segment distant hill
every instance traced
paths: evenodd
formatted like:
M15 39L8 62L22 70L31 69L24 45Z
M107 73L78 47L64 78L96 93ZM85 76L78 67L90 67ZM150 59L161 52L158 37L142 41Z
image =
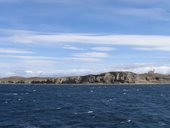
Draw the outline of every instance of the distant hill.
M68 77L54 78L56 77L33 77L29 78L21 77L14 77L0 78L0 82L1 84L16 83L35 84L129 84L127 83L136 84L160 84L158 83L165 84L170 83L170 75L165 75L156 73L152 73L138 74L131 72L106 72L108 73L104 73L96 75L77 76Z

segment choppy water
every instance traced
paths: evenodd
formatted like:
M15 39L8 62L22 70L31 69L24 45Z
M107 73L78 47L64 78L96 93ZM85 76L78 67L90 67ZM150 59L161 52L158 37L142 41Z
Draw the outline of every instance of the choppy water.
M153 85L125 86L70 86L36 85L27 86L15 85L2 85L0 88L0 128L170 128L170 85Z

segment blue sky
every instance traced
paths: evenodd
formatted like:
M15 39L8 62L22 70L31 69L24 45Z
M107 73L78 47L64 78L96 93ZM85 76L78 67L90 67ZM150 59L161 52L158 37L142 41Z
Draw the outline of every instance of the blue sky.
M138 73L143 73L154 69L159 73L169 74L170 72L170 19L170 1L166 0L143 0L141 1L133 0L56 0L0 0L0 71L0 77L11 76L60 76L81 75L111 71L130 71Z

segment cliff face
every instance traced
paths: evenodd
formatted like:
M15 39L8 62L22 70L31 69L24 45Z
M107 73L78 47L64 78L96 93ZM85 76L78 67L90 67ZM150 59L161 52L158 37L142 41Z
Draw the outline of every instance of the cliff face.
M54 78L42 78L36 77L30 78L16 77L2 78L0 79L0 83L18 83L35 84L117 84L130 83L143 84L162 83L170 83L170 76L166 75L158 74L155 73L151 74L137 74L130 72L106 72L108 73L104 73L96 75L77 76L70 77Z
M159 85L159 83L163 84L167 84L170 83L170 76L168 75L166 75L154 73L155 74L143 74L137 75L135 82L138 83L147 83L145 84L154 83L158 83Z

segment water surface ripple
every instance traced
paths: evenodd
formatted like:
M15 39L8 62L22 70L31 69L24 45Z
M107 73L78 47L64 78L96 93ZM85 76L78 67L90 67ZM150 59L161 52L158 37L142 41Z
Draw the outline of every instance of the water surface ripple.
M132 86L128 85L122 86L118 85L112 86L87 86L83 85L79 86L68 85L64 85L58 86L54 85L0 85L0 128L170 128L170 85L140 85Z

